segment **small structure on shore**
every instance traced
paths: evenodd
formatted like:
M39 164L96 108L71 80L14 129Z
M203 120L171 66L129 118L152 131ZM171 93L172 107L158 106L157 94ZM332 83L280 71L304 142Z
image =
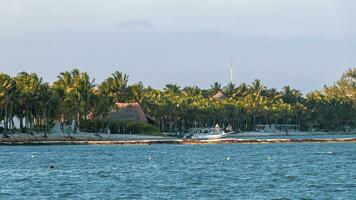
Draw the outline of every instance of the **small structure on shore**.
M68 134L75 133L74 128L75 130L75 123L73 119L70 124L67 123L63 125L63 128L60 122L58 120L54 125L54 126L51 131L52 134ZM76 133L80 133L79 127Z
M292 132L299 132L300 126L301 125L289 124L259 124L261 125L256 125L256 131L261 132L287 132L285 133Z
M218 92L213 96L210 98L217 100L223 100L227 98L227 95L220 91Z
M52 134L63 134L62 127L61 128L61 124L58 120L54 125L54 126L51 131Z
M116 106L111 113L111 119L115 120L124 121L130 121L148 123L153 124L154 122L154 120L150 117L145 114L140 104L138 103L116 103Z

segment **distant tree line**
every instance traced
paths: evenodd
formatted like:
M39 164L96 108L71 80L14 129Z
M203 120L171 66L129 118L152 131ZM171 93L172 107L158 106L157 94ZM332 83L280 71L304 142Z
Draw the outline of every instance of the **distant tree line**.
M213 83L209 89L201 89L196 86L191 86L182 88L175 84L169 84L162 90L144 86L141 82L129 85L127 75L117 71L101 83L97 85L88 74L77 69L60 73L56 81L50 84L34 73L22 72L13 77L0 72L0 123L4 132L24 132L43 131L48 132L56 121L60 121L62 124L74 122L75 129L88 129L91 120L99 121L107 121L116 102L136 102L140 103L147 115L151 116L156 121L156 125L162 131L184 131L191 127L213 126L217 124L223 127L230 125L235 130L254 130L257 124L300 124L303 130L315 129L317 130L332 131L349 129L356 127L356 67L345 72L339 80L331 86L325 86L321 91L313 91L303 95L300 91L287 86L280 90L273 88L267 88L260 80L256 80L249 84L244 83L237 85L230 83L224 87L218 82ZM15 128L14 117L18 118L20 123L19 130ZM220 92L225 95L218 98L214 95Z

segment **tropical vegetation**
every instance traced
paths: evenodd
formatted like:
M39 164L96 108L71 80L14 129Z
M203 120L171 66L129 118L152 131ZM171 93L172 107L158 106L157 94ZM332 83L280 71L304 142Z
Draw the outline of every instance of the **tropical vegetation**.
M356 67L346 71L337 82L318 91L313 91L303 95L299 90L286 86L279 90L275 88L269 88L260 81L256 80L249 84L243 83L237 86L233 83L223 86L217 82L213 83L209 89L202 89L196 86L188 86L183 88L175 84L168 84L161 90L146 86L141 83L128 84L129 76L119 71L115 72L105 80L98 84L85 72L81 72L77 69L60 73L56 81L50 84L34 73L22 72L13 77L0 72L0 129L6 133L15 132L26 132L30 133L38 131L47 133L56 122L63 124L74 123L74 132L80 130L101 132L106 127L114 127L110 121L110 114L116 102L138 102L144 110L155 122L155 126L162 131L184 131L190 127L213 126L217 124L223 127L231 126L235 131L241 131L254 130L257 124L299 124L302 130L345 131L356 128ZM115 122L116 126L145 127L141 124ZM15 126L14 119L18 119L20 126ZM138 132L142 128L137 128Z

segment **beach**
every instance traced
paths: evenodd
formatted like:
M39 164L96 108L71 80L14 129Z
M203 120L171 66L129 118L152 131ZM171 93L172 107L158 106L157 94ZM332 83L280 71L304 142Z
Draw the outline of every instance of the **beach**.
M43 134L8 134L7 137L0 137L0 145L74 145L133 145L170 144L230 144L228 143L237 144L247 144L254 143L259 144L282 143L298 143L302 142L315 143L321 143L352 142L356 142L356 138L353 134L348 135L344 135L340 138L336 137L318 137L318 135L309 134L308 138L308 133L304 133L304 138L288 138L282 137L283 135L279 138L275 135L265 135L261 133L253 132L255 133L246 133L234 134L226 138L202 140L185 139L169 136L155 136L132 134L107 134L81 133L68 135L66 134L48 134L45 138ZM276 136L273 138L255 138L252 136Z

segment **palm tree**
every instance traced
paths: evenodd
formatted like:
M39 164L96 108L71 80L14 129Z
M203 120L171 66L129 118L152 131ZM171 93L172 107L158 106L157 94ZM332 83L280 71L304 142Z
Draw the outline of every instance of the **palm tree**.
M341 92L342 92L344 96L351 99L355 104L356 102L356 68L351 68L353 69L348 69L337 82L336 85Z
M164 89L165 94L166 93L170 93L174 95L178 95L180 92L180 86L179 86L176 84L167 84Z
M286 86L281 89L283 89L282 93L283 97L283 101L286 103L295 104L298 102L301 102L302 98L302 95L300 91L295 89L293 89L289 86Z
M59 76L57 77L58 79L53 84L53 89L58 97L59 101L59 107L58 111L60 115L60 120L62 124L66 124L68 119L69 119L73 116L72 112L72 108L73 106L71 101L68 97L69 92L72 90L72 86L73 80L72 73L68 71L64 71L66 72L61 72Z
M31 73L30 75L26 72L21 72L13 79L15 80L18 94L18 98L17 102L19 107L22 108L18 111L22 112L18 115L21 116L23 112L24 113L25 119L25 123L26 131L31 131L31 127L32 128L34 123L36 122L34 117L36 109L37 109L35 101L42 82L42 78L38 77L37 74ZM19 120L22 121L22 119Z
M0 107L4 109L0 109L0 123L3 119L4 121L4 128L7 132L9 128L11 128L13 116L13 103L14 98L13 98L16 92L16 84L15 82L9 75L0 73Z
M224 91L229 98L231 98L235 97L236 91L236 85L234 83L230 82L224 89Z
M250 84L252 85L249 85L250 92L254 94L256 96L261 96L264 91L266 90L266 86L262 84L260 80L256 79Z
M141 104L143 100L145 94L145 90L143 85L142 82L141 82L134 84L129 87L129 97L127 97L135 102L139 103Z
M183 92L185 92L190 96L197 96L202 94L202 92L200 88L196 86L188 86L184 88L183 87Z
M178 111L180 104L179 96L181 93L180 88L178 85L174 84L167 84L164 90L161 106L162 106L163 120L165 125L167 122L169 125L169 131L175 131L177 123Z
M38 100L37 102L39 106L40 110L39 115L40 113L40 118L42 118L44 122L45 129L44 130L44 137L47 137L48 131L49 133L50 121L50 117L51 113L52 115L56 113L57 108L58 104L58 98L54 91L50 86L49 83L44 83L40 85L40 87L38 95ZM56 114L54 118L58 117Z
M217 92L222 91L222 87L220 83L216 82L215 82L210 86L209 93L210 91L210 95L215 95Z
M102 92L107 94L110 98L112 98L113 103L122 102L126 100L127 98L126 96L125 98L127 88L128 84L127 86L129 76L118 71L116 71L108 78L103 82L101 84L99 87Z
M236 92L235 97L240 98L244 98L247 94L249 89L246 83L244 83L240 84L236 89Z
M266 101L266 97L264 96L263 96L266 91L266 86L263 85L260 80L257 79L249 85L249 94L247 98L248 100L247 99L253 118L252 116L253 121L252 128L255 129L256 125L256 119L257 115L261 112L264 105Z
M96 80L91 80L88 74L86 73L80 73L80 74L77 78L75 83L77 95L78 95L78 109L79 107L77 115L78 117L77 123L82 124L85 130L86 125L85 123L87 119L87 117L91 109L95 103L96 98L95 97L94 89L95 86L94 81Z
M95 90L94 80L90 80L89 74L85 73L80 73L79 69L75 69L70 72L62 72L53 86L56 92L60 99L61 108L62 122L65 123L67 118L74 121L74 133L76 133L80 124L85 121L87 116L89 112L93 106L95 97L94 88Z

